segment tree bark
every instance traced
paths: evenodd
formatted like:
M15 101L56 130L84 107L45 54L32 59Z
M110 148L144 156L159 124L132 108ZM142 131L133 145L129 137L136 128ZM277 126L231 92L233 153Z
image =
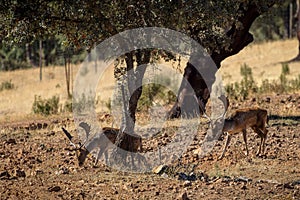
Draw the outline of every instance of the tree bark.
M300 0L296 0L297 8L295 18L296 16L297 26L296 26L297 28L296 33L297 31L298 47L298 55L292 60L295 61L299 61L300 59Z
M72 94L71 96L71 90L70 92L71 88L70 84L71 82L70 83L71 75L71 61L69 53L68 55L66 55L64 56L65 66L65 70L66 86L68 98L71 98Z
M42 40L39 40L39 61L40 75L39 76L41 82L42 80L42 70L43 56L43 51Z
M123 118L119 133L115 145L118 147L122 147L126 146L128 149L132 149L132 143L133 145L132 137L128 137L128 134L134 133L134 128L136 120L136 110L138 103L138 101L142 93L142 82L147 65L150 61L150 50L138 50L135 54L137 62L137 66L138 67L134 68L134 52L130 52L125 54L125 58L127 69L127 81L128 91L130 96L129 100L125 97L126 95L124 91L124 87L122 84L122 94L124 107L123 112ZM117 149L116 153L112 156L116 159L120 159L120 157L115 157L117 154L121 155L121 159L126 159Z
M218 51L212 52L210 56L215 63L216 67L220 69L221 63L224 59L237 53L253 41L253 36L249 32L250 27L254 21L260 14L256 5L249 5L245 10L242 3L238 11L245 14L237 20L243 25L238 27L234 23L229 30L226 35L232 40L228 48L219 49ZM210 96L207 92L211 91L211 87L214 80L208 81L211 83L206 83L203 78L201 74L196 69L189 61L186 66L185 71L183 76L186 81L187 79L196 94L198 101L203 105L199 105L200 113L202 115L204 110L207 102ZM169 112L168 115L169 118L178 118L182 114L181 109L186 100L189 96L186 91L186 85L183 80L181 84L175 104ZM198 112L193 111L189 113L185 113L185 115L192 116ZM193 35L198 35L198 30L191 30L194 31Z

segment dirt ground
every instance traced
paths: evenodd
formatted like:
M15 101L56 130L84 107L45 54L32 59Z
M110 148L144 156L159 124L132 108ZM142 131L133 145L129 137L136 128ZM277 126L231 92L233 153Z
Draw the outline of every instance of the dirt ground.
M100 163L93 167L93 158L89 156L83 167L79 167L76 159L76 155L60 128L64 126L74 134L74 123L71 118L63 117L54 117L42 120L23 120L1 125L0 134L0 199L134 199L280 199L300 199L300 94L282 95L277 94L251 98L243 102L232 102L230 109L258 104L269 111L269 131L266 146L266 156L256 157L255 153L258 147L259 139L252 131L248 130L248 143L250 154L247 158L244 153L245 149L241 134L234 136L223 160L217 160L224 142L224 137L221 137L214 149L210 154L200 159L194 152L198 147L205 134L205 127L200 127L197 135L194 139L187 152L183 154L181 159L168 166L158 174L149 172L141 174L117 171ZM147 149L151 145L151 141L144 141L143 146ZM168 138L168 134L162 134L161 139Z

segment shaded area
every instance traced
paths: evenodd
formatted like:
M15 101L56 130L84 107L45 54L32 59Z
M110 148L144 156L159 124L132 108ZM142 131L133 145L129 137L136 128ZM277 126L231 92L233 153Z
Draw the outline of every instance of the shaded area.
M300 123L300 116L288 116L274 115L270 115L268 116L269 120L287 121L292 122L290 123L281 122L277 123L279 122L272 123L272 127L273 126L279 125L279 124L284 126L287 125L285 126L292 125L296 125Z

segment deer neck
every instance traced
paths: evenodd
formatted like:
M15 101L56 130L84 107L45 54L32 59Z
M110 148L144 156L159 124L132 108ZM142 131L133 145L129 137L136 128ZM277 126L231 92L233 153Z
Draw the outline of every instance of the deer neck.
M223 128L223 132L228 132L234 129L235 123L233 122L236 122L232 119L225 119Z

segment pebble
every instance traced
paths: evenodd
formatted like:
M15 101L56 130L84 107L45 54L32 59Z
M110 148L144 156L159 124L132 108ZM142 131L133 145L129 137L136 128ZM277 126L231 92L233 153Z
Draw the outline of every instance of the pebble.
M59 186L51 186L53 187L49 187L48 190L50 192L57 192L61 190L61 187Z
M184 187L188 187L192 185L191 181L187 180L184 182Z
M186 192L182 192L184 193L179 194L177 199L180 200L189 200L188 196Z

